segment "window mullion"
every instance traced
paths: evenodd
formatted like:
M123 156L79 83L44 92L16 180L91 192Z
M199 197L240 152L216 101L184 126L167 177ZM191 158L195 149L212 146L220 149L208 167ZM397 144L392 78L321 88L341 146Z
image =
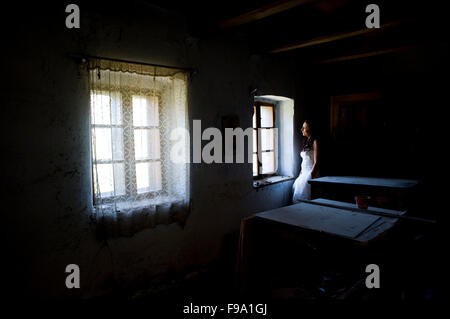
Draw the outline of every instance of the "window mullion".
M124 151L125 176L126 194L126 198L132 198L136 196L136 187L132 187L136 184L136 169L134 163L134 156L135 158L134 149L135 151L134 142L133 119L133 109L131 103L131 95L127 92L123 91L121 92L122 104L122 111L124 124L123 133L124 148L129 150L126 152Z
M272 126L272 132L273 132L272 136L273 150L274 154L273 159L273 163L274 173L277 173L278 171L278 143L276 131L275 126L276 128L276 122L275 105L273 105L272 108L272 121L273 119Z
M256 117L257 137L257 176L259 177L262 173L262 157L261 146L262 148L261 141L261 129L260 131L261 123L261 119L260 104L256 104Z

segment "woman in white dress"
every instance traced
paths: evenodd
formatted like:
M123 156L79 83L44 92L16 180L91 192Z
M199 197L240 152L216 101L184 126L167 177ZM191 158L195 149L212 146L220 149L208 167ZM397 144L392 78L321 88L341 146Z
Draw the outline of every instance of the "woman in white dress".
M299 200L311 200L311 187L308 181L313 178L319 177L319 148L317 140L313 137L311 122L307 120L304 122L301 130L304 137L304 141L301 152L300 154L302 158L301 169L300 173L298 177L295 181L293 185L293 203L299 202Z

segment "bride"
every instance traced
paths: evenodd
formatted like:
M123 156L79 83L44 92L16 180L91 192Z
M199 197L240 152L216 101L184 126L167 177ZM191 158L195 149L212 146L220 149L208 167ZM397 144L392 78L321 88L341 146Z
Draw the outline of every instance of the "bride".
M298 177L295 181L293 185L293 203L299 202L299 200L311 200L311 187L308 181L313 178L319 177L318 167L319 157L319 149L317 139L315 139L312 133L312 127L311 122L307 120L304 122L301 130L303 135L305 138L302 148L301 153L302 160L300 173Z

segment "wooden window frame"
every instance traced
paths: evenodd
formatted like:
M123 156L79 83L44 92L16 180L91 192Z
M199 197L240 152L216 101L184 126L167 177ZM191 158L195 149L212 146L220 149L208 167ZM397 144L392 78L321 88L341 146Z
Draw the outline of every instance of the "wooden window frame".
M258 130L261 129L276 129L275 122L276 124L275 111L275 104L270 103L266 102L260 102L254 101L254 110L256 121L256 129L254 126L253 129L253 133L256 134L256 138L257 150L253 150L252 154L256 154L257 164L257 175L253 175L253 179L257 180L277 175L278 171L277 168L274 172L263 174L262 171L262 161L260 161L260 155L264 152L269 152L274 151L274 166L277 160L276 158L278 153L277 151L276 134L273 135L274 140L273 143L274 147L270 150L262 150L261 142L259 137ZM272 114L273 120L272 127L261 127L261 106L267 106L272 108ZM253 121L252 122L253 127Z
M121 160L97 160L96 162L92 161L91 169L92 173L92 197L94 205L98 205L95 189L95 171L94 166L100 164L110 164L123 163L124 165L125 179L125 194L121 195L111 195L101 196L103 203L111 203L122 198L126 198L133 195L138 200L154 197L152 195L156 196L157 193L164 192L164 177L162 163L163 154L160 149L160 156L159 159L146 159L134 160L134 166L132 163L133 161L125 157ZM129 148L133 150L132 156L135 157L134 150L135 150L134 131L136 129L150 129L154 128L161 129L160 125L156 126L135 126L133 122L133 102L132 100L134 96L141 97L149 97L156 96L157 100L159 115L161 110L160 106L161 100L161 96L159 92L155 95L145 94L131 94L130 99L130 105L126 106L120 103L121 113L122 117L129 117L126 122L124 118L122 118L122 124L90 124L91 133L92 135L92 129L99 128L122 128L122 139L124 149L127 144ZM149 191L138 193L136 171L136 164L141 163L157 162L155 161L161 162L161 176L162 188L161 190ZM125 95L121 89L115 91L122 101ZM135 184L135 188L133 192L126 186L131 183ZM129 107L128 112L124 112L124 108ZM124 122L130 123L125 125ZM161 142L160 143L160 148L162 147Z

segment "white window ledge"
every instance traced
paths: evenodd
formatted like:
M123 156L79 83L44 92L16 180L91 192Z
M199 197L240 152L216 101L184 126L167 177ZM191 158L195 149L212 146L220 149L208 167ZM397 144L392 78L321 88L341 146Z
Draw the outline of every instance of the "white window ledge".
M266 186L275 184L292 180L296 179L295 178L291 176L287 176L275 175L276 176L272 176L256 180L253 181L253 187L256 188L264 187Z

